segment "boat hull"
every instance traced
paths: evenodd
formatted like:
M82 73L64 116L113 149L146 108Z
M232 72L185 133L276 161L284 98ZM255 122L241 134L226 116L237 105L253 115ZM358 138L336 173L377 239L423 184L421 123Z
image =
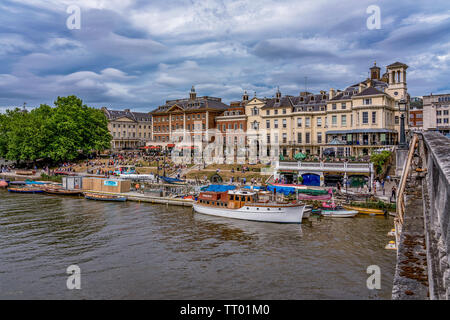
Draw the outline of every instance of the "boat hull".
M358 213L358 211L354 210L326 210L322 209L321 211L321 215L331 217L342 218L349 217L353 217L357 215Z
M32 194L37 193L41 193L45 192L43 190L35 189L30 190L30 189L25 190L21 190L12 188L8 188L7 190L12 193L23 193Z
M128 199L126 197L114 196L109 196L98 194L84 194L85 198L89 200L106 201L113 201L120 202L124 202Z
M377 209L364 208L360 207L345 206L343 207L349 210L355 210L359 212L360 214L377 215L383 215L385 214L383 210Z
M258 206L244 206L239 209L234 209L218 208L210 206L205 206L197 203L192 206L196 212L203 214L228 218L263 222L286 223L301 223L305 206L304 205L280 207Z
M83 192L82 191L74 190L68 190L50 189L44 189L45 194L58 195L75 196L79 196L83 194Z

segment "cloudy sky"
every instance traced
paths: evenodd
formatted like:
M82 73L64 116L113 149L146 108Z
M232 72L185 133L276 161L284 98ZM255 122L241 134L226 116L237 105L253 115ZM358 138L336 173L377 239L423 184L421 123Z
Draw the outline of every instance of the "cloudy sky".
M305 89L305 76L308 91L328 90L332 88L342 89L367 77L368 68L376 61L384 72L386 65L398 61L409 64L407 79L411 96L450 92L450 1L332 0L151 0L1 0L0 8L0 111L11 106L52 104L56 97L74 94L80 97L89 105L98 107L129 108L138 111L151 111L167 99L186 97L193 84L198 94L222 97L226 103L240 98L245 89L251 96L272 97L278 85L282 94L296 95ZM381 12L381 28L369 30L366 20L372 15L366 11L370 5L377 5ZM80 29L69 29L66 22L71 15L67 10L73 4L80 8Z

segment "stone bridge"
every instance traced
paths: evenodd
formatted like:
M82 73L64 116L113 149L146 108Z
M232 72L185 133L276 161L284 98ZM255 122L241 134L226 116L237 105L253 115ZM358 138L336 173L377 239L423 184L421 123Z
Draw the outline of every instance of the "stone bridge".
M397 263L392 294L392 299L419 299L448 300L450 296L450 222L450 139L436 132L417 133L417 144L414 139L411 144L415 144L414 148L410 148L410 161L406 160L403 169L402 180L405 179L404 193L400 184L399 188L399 199L397 199L397 215L396 219L397 239Z

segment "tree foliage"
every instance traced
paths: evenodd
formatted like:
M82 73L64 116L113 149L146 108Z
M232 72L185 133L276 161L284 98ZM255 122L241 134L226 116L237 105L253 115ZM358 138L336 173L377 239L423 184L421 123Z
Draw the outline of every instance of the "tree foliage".
M69 161L75 159L81 154L86 154L94 150L99 151L110 148L110 142L112 138L108 130L106 117L101 110L83 105L82 100L73 95L66 97L58 97L53 108L44 104L29 112L18 109L9 110L4 114L0 114L0 157L14 161L34 161L40 159L46 159L54 162Z
M379 153L374 153L372 154L370 159L372 163L373 163L377 174L381 174L383 171L383 167L385 164L390 158L392 153L389 151L383 150L385 151L383 151Z

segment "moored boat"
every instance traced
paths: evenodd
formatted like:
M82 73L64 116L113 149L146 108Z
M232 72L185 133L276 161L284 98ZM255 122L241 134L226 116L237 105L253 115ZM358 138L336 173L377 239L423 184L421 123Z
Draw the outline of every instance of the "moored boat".
M27 187L10 187L7 189L9 192L16 193L41 193L45 192L43 190L39 188Z
M86 199L92 200L107 201L116 201L123 202L127 200L128 199L124 196L112 195L108 194L92 193L84 192L86 193L83 193Z
M8 187L8 182L5 180L0 180L0 188L4 188Z
M84 193L80 190L68 190L60 188L43 188L43 189L46 194L59 195L69 195L76 196L81 195Z
M334 209L322 209L321 211L321 215L331 217L342 218L349 217L353 217L357 215L358 213L358 211L354 210L349 210L342 208L338 207Z
M304 204L296 202L294 203L282 202L272 202L267 199L258 199L258 192L243 190L231 190L223 192L201 192L196 203L193 206L195 211L199 213L216 216L253 221L284 223L301 223L305 206Z
M340 218L349 217L353 217L357 215L359 211L353 210L349 210L339 205L336 205L333 200L333 202L325 203L325 202L322 204L321 215L331 217L342 217Z
M351 210L355 210L359 212L360 214L377 215L384 215L385 213L383 210L377 209L364 208L360 207L350 206L344 205L343 207L346 209Z

